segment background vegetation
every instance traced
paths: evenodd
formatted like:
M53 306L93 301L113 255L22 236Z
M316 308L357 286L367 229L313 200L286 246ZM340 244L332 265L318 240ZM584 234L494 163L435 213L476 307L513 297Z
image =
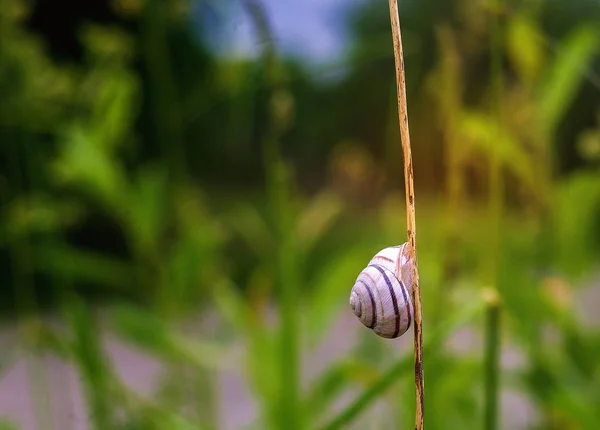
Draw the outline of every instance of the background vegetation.
M4 323L19 322L20 344L0 347L0 372L9 369L13 359L50 353L73 364L81 377L91 429L221 429L223 414L235 414L220 395L219 373L241 368L258 413L248 429L411 428L413 420L412 339L387 342L360 326L348 310L349 291L357 274L377 250L405 240L403 186L390 29L385 1L366 1L340 9L351 41L343 62L317 68L278 49L268 10L259 1L129 0L75 2L0 0L0 280ZM600 5L592 0L506 2L428 0L400 2L417 199L418 247L424 312L426 427L432 429L504 428L513 411L501 406L497 421L484 392L486 370L496 376L501 396L513 391L534 408L527 429L597 429L600 424L600 333L596 319L600 242ZM159 359L164 365L159 391L150 398L128 388L114 370L101 338L104 329ZM210 22L236 1L255 25L258 58L226 57L209 47ZM484 358L486 326L484 294L490 290L499 292L501 367L495 371ZM62 395L42 386L44 366L29 367L39 429L50 428L44 397ZM305 361L315 350L326 348L343 350L309 377ZM476 339L470 343L456 334L465 330ZM508 353L518 354L518 365L505 360Z

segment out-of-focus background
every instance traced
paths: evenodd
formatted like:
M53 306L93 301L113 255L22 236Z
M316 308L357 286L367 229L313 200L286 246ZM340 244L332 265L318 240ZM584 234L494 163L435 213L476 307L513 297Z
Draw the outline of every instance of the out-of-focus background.
M398 126L393 54L387 1L375 0L92 0L77 2L0 0L0 310L0 428L25 430L200 429L370 429L413 428L414 392L412 329L396 341L381 339L359 323L348 307L349 292L357 276L377 250L406 241L403 166ZM417 240L422 294L425 353L425 421L427 429L600 429L600 2L592 0L471 1L400 1L416 194ZM500 305L496 320L486 299L496 290ZM496 371L490 358L498 346L500 363Z

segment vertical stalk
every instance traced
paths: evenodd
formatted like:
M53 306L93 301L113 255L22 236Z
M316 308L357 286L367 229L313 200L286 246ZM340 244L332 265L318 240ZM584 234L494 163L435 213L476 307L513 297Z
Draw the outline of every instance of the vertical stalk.
M431 76L432 80L433 93L439 106L439 119L443 132L444 168L445 172L444 181L444 201L445 213L443 219L444 234L443 239L444 250L450 250L460 246L462 241L461 228L461 209L464 205L463 199L464 189L462 174L463 164L462 155L465 151L464 142L458 132L459 118L462 108L461 61L454 32L451 28L445 25L441 25L437 29L436 33L440 55L438 70ZM448 304L448 288L455 280L460 269L460 255L456 252L445 252L443 264L442 281L440 285L440 291L435 295L434 302L429 304L432 308L432 317L430 322L433 326L447 318Z
M278 110L276 103L277 97L285 93L279 69L276 50L272 42L273 38L272 30L262 3L258 0L245 0L244 5L255 24L261 41L266 41L262 55L265 71L268 100L267 128L263 140L263 159L266 176L269 209L275 226L277 247L276 257L277 265L277 281L279 297L279 315L281 323L281 330L279 334L279 385L276 416L277 427L292 430L297 430L303 427L299 405L299 318L297 308L299 292L296 254L288 204L288 172L280 154L278 143L286 122L285 113Z
M490 151L489 187L489 217L491 226L488 281L492 288L491 294L486 313L485 350L484 364L485 368L485 393L484 426L485 430L496 430L498 425L498 392L500 340L500 308L497 291L498 277L498 261L500 257L500 246L501 220L503 209L503 184L501 163L496 151ZM499 19L496 15L492 17L491 44L490 48L491 56L492 111L499 123L503 124L502 117L501 97L502 89L502 30ZM497 8L501 6L501 0L492 0Z
M114 390L113 385L113 373L103 347L101 330L94 312L85 301L73 292L73 287L69 278L64 306L66 317L72 331L73 341L72 345L73 351L73 357L83 383L83 390L91 424L95 430L101 430L115 428L117 404L113 403Z
M144 6L141 23L142 31L143 55L150 85L151 112L162 157L168 161L169 173L171 187L176 187L187 180L188 167L185 156L185 142L180 99L176 83L168 39L168 3L161 0L148 0ZM193 368L189 364L177 362L168 364L174 374L181 378L181 394L186 400L174 398L170 399L175 404L194 403L194 412L202 416L203 424L210 425L215 421L214 416L205 412L213 409L215 403L214 382L206 369ZM141 283L156 286L154 303L160 303L160 312L171 317L178 305L173 299L168 288L168 281L155 250L145 250L144 255L138 255L138 271ZM166 282L155 283L151 274L149 278L146 267L149 263L159 279L167 279ZM192 372L196 373L194 377L187 377Z
M484 430L495 430L498 426L497 412L498 394L499 389L498 384L499 371L498 366L500 347L499 331L500 325L500 307L498 297L494 290L487 301L485 333L485 391Z
M424 387L422 333L422 313L416 247L416 231L414 185L414 180L407 111L406 89L404 63L397 0L389 0L389 6L394 52L398 101L398 107L399 121L404 159L404 171L406 202L407 226L407 233L411 256L414 262L414 282L412 296L415 315L414 322L415 383L416 397L416 407L415 430L422 430L424 423Z
M25 360L27 365L30 396L35 409L34 413L38 429L47 428L52 429L54 424L48 377L43 354L36 356L38 352L29 350L31 336L38 336L39 327L42 323L34 283L34 273L33 252L28 230L19 234L23 235L19 238L6 230L11 262L11 267L13 272L15 305L17 316L19 334L26 350ZM31 160L30 149L27 136L12 143L11 159L9 164L14 170L11 175L14 182L15 196L23 196L26 189L26 181L29 180L32 189L37 182ZM19 144L23 146L23 151L19 151ZM21 154L24 154L25 160L21 161Z
M162 156L169 161L170 175L176 179L184 179L187 168L185 160L182 121L179 100L172 68L167 37L168 4L159 0L148 0L144 7L141 21L142 31L143 54L150 84L151 108L155 123L157 138L162 151Z

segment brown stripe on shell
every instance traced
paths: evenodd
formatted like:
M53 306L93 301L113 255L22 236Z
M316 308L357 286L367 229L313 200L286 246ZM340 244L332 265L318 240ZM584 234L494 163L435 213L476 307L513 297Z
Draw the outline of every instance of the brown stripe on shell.
M371 281L373 285L377 285L377 283L375 279L371 276L369 272L365 271L363 271L362 274L368 277L370 281Z
M388 287L390 293L395 314L395 331L391 337L394 338L398 337L400 328L400 317L397 299L391 282L383 268L377 265L369 265L369 267L373 267L379 271L382 275ZM404 296L404 290L403 293Z
M380 255L376 255L373 259L381 259L391 263L394 263L394 260L393 260L388 257Z
M377 322L377 311L375 303L375 299L372 291L368 284L361 280L358 280L366 289L369 295L371 303L372 315L372 319L371 324L367 327L371 329L374 328Z

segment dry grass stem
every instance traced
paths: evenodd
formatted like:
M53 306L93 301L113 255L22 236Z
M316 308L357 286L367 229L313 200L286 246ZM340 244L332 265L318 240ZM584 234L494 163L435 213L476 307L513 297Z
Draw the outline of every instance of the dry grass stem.
M416 229L415 212L414 181L408 121L405 78L403 54L397 0L389 0L389 7L393 41L395 62L398 103L399 122L404 159L404 171L407 214L407 231L410 250L414 263L413 307L415 312L414 323L415 378L416 396L416 417L415 430L422 430L424 421L424 389L422 341L422 312L418 271L416 245Z

